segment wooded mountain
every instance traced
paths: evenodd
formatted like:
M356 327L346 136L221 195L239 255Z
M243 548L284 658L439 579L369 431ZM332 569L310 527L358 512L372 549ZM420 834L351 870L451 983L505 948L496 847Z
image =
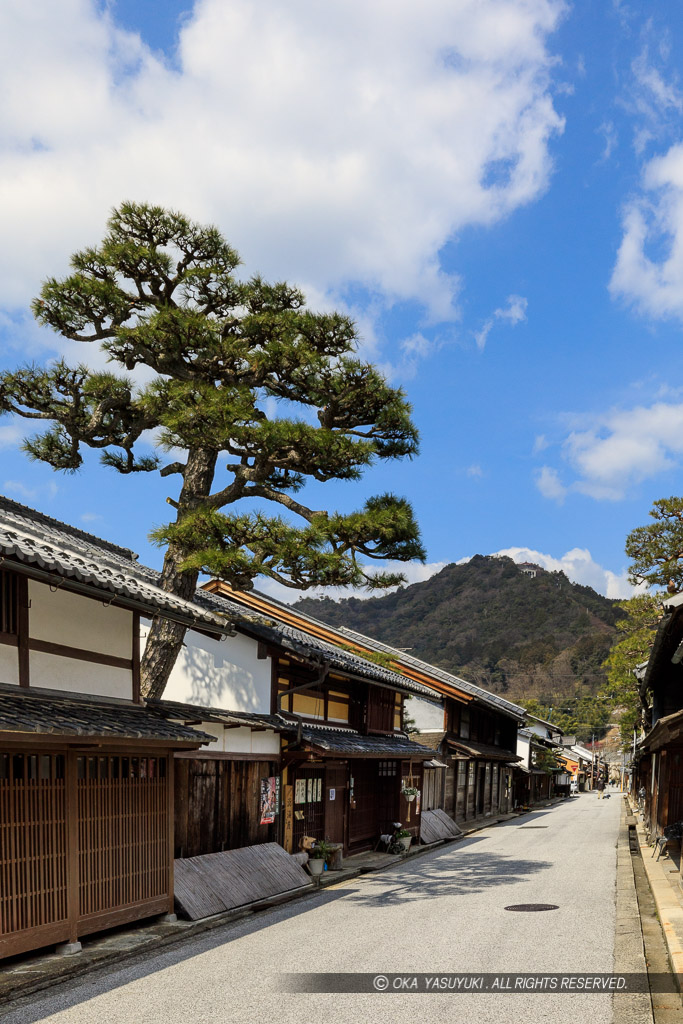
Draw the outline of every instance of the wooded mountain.
M451 564L425 582L403 587L391 594L371 599L348 598L343 600L303 598L293 607L335 626L344 626L403 649L409 648L414 655L513 700L535 698L552 705L560 697L593 696L606 679L601 667L614 637L616 620L624 616L613 601L584 586L571 583L564 573L538 570L535 577L528 576L508 557L477 555L465 564Z

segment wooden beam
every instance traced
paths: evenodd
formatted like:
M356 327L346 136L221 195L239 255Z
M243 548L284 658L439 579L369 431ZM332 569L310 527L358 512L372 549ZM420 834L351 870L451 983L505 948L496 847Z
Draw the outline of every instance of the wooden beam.
M26 577L18 576L17 581L18 600L17 617L18 645L18 664L19 686L24 687L30 687L29 627L29 610L28 581Z
M105 654L88 650L41 640L33 638L28 638L28 649L32 651L70 658L90 663L125 669L133 672L133 658L129 659ZM20 640L20 658L21 656L21 638Z

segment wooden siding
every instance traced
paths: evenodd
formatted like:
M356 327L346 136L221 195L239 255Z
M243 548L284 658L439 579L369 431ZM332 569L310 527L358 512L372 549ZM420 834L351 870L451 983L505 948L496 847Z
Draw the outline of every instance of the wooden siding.
M279 768L273 760L245 761L215 758L183 758L175 759L175 858L188 858L272 841L277 838L277 819L275 825L260 825L260 779L279 775Z
M102 929L169 909L172 905L168 799L171 785L166 754L146 758L132 753L113 756L84 757L73 752L30 750L0 752L0 956L12 955Z

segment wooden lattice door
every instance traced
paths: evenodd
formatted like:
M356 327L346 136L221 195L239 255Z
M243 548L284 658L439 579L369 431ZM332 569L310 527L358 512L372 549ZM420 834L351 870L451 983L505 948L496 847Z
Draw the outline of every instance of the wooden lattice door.
M103 756L79 756L76 761L78 801L79 921L84 924L90 921L97 928L105 927L99 919L101 915L164 899L169 887L169 838L167 764L165 757Z
M67 940L170 909L172 902L169 757L124 755L84 756L63 752L23 751L0 751L0 958Z
M15 954L49 943L63 941L69 934L67 886L67 833L65 755L61 754L39 754L20 752L0 752L0 956Z

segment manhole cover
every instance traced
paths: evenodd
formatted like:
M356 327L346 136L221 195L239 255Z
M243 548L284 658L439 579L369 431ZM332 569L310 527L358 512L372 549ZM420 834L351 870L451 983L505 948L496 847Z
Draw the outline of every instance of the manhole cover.
M527 904L511 905L504 908L506 911L521 912L530 912L547 911L559 909L558 905L538 903L539 904Z

